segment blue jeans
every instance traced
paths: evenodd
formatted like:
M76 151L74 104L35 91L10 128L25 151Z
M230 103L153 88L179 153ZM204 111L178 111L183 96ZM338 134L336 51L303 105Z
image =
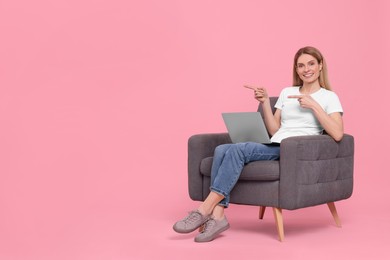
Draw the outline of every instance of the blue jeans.
M253 161L264 160L275 160L279 159L280 153L280 147L278 146L259 144L261 143L246 142L248 143L224 144L216 147L213 160L211 172L211 181L210 190L224 196L224 199L218 204L227 208L230 200L230 193L237 182L244 166L246 164Z

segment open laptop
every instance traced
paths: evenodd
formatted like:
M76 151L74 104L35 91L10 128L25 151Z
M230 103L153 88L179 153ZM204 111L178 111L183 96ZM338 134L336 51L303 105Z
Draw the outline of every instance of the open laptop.
M246 142L254 142L266 144L271 144L270 138L261 115L260 112L236 112L234 113L222 113L222 116L228 131L230 137L233 143Z

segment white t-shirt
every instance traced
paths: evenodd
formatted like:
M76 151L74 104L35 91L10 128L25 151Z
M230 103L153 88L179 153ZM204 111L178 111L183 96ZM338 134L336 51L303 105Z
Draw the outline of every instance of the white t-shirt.
M323 133L323 129L311 109L301 107L297 99L298 98L288 98L289 95L301 95L298 87L288 87L283 89L275 105L276 108L281 110L281 128L272 136L271 141L273 142L280 143L285 138L293 136L312 135L318 135ZM327 114L337 112L344 113L338 97L334 92L321 88L321 89L310 95L316 102L318 102Z

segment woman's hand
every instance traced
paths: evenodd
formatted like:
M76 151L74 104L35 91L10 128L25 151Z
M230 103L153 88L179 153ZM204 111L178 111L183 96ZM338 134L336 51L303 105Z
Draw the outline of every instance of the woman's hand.
M261 87L256 87L245 85L243 86L254 91L254 98L259 101L262 105L264 119L265 125L269 134L273 135L277 132L280 127L281 115L281 111L277 108L275 113L274 115L271 106L269 97L266 89Z
M266 89L262 87L255 87L247 85L244 85L245 88L252 89L254 92L254 98L260 102L262 105L269 97Z
M287 98L296 98L302 108L307 108L312 110L317 119L328 134L336 141L340 141L343 137L344 132L343 125L342 115L338 112L332 113L328 115L316 101L309 95L291 95Z
M291 95L287 97L290 98L296 98L302 108L314 109L320 105L309 95Z

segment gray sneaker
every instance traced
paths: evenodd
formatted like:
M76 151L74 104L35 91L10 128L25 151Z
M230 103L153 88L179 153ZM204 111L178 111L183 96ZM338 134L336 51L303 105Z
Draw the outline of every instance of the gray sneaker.
M195 210L190 212L188 216L181 220L175 223L173 227L174 230L179 233L189 233L195 230L201 226L210 219L210 216L205 216L201 214L198 210Z
M204 225L204 227L202 231L195 238L195 242L207 242L211 241L216 238L219 234L228 229L230 226L228 222L226 217L225 217L221 220L216 220L212 218L209 219Z

